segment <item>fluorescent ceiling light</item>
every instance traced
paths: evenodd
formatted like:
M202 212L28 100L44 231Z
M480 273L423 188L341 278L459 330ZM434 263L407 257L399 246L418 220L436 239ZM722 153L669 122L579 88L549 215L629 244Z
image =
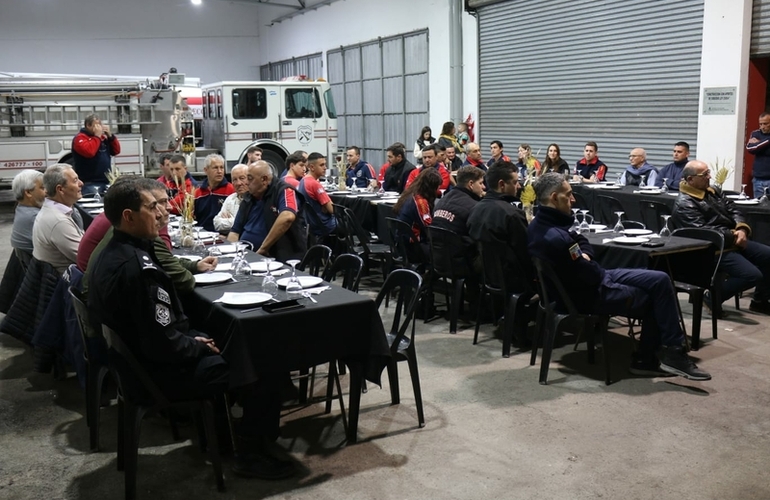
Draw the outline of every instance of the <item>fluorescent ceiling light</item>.
M202 0L191 0L191 3L194 5L200 5L202 4Z

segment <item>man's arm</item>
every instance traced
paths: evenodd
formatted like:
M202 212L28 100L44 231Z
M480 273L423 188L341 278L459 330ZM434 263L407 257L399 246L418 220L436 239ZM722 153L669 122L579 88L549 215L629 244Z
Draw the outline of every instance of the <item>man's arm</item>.
M60 221L52 228L50 238L52 243L71 263L77 263L77 252L83 233L77 226L74 220Z
M232 203L232 199L228 197L223 204L218 214L213 218L213 224L216 231L229 231L233 225L234 219L234 203Z
M269 255L269 251L272 247L289 229L297 217L291 210L284 210L279 214L265 239L257 252L262 255ZM228 240L230 239L230 235L228 235Z
M115 156L119 155L121 151L121 147L118 139L115 135L111 134L108 137L107 141L110 147L111 156Z
M160 238L154 238L153 244L155 255L161 267L171 279L177 291L181 294L185 294L191 292L194 288L195 284L195 280L192 273L196 263L186 259L179 259L170 252Z
M770 140L767 139L763 140L757 137L759 130L752 132L751 136L746 146L746 149L749 154L756 154L769 148L770 146Z
M97 153L101 144L101 137L91 136L83 133L79 133L73 142L73 148L77 153L86 158L93 158Z
M722 233L725 239L725 246L729 247L735 244L735 236L731 228L712 226L707 225L705 217L701 212L697 204L691 201L687 195L680 195L675 204L672 213L672 217L675 227L687 227L712 229Z

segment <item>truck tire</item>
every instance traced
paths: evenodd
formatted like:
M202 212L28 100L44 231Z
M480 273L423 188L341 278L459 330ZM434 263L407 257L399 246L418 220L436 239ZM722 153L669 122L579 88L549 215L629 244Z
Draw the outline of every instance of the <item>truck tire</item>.
M277 153L270 150L263 150L262 156L262 160L266 161L271 167L273 171L273 175L278 178L285 168L285 159L283 158Z

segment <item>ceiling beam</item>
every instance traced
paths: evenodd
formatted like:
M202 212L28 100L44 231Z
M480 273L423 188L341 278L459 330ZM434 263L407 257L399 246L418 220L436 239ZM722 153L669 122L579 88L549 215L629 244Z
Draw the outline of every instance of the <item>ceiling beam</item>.
M321 1L308 6L304 6L305 0L298 0L303 6L294 12L276 18L271 21L270 25L281 22L305 13L309 11L315 10L321 7L330 5L340 0L321 0Z

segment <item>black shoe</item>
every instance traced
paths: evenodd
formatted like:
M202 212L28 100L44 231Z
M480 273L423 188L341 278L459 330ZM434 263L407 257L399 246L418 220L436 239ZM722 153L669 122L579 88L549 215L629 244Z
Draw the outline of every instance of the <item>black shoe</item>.
M243 477L270 480L278 480L287 478L296 474L296 468L293 462L286 460L281 460L265 452L251 452L249 453L237 454L232 469L235 474Z
M711 375L704 371L699 369L692 359L687 355L682 346L662 346L659 356L660 362L660 367L663 371L692 380L703 381L711 379Z
M632 353L632 361L628 371L634 375L646 377L663 377L672 376L672 374L662 369L658 360L654 356L650 357L643 357L637 352Z
M766 301L760 301L752 300L749 307L749 311L770 315L770 302Z

